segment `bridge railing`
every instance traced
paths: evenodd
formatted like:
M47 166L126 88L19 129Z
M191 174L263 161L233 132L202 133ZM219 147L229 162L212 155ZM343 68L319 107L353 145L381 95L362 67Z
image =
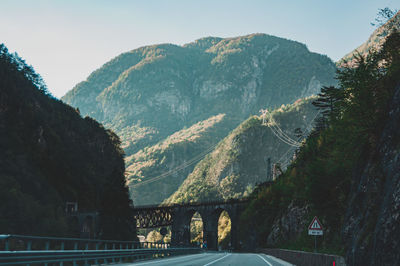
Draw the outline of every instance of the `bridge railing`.
M57 263L62 266L64 262L71 262L75 265L82 264L86 265L104 263L129 261L141 259L158 258L176 255L202 252L201 249L184 247L178 248L171 248L169 244L165 244L149 242L102 240L89 239L69 238L44 237L16 235L0 235L0 265L42 264Z

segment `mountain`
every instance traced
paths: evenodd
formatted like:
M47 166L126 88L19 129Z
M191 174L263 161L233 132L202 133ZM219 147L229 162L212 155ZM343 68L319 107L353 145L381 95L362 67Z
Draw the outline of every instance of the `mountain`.
M4 45L0 43L0 201L0 232L14 234L79 237L79 228L73 226L65 211L67 202L77 202L79 212L99 212L98 236L103 238L136 239L136 229L132 221L132 212L128 189L125 185L123 153L119 139L115 134L91 118L82 118L77 110L50 96L40 76L17 55L10 54Z
M85 81L78 84L61 99L79 110L82 114L93 117L112 129L121 137L122 145L128 158L142 150L162 142L175 133L219 114L225 114L224 123L215 124L216 137L208 143L213 146L250 115L258 114L260 108L272 108L294 102L299 98L318 93L321 85L335 85L334 75L336 68L333 62L326 56L310 52L304 44L264 34L253 34L245 36L228 38L207 37L182 46L164 44L142 47L120 55L113 59L91 74ZM140 179L142 181L159 175L159 169L147 171L144 176L131 176L135 171L128 173L128 182L134 183ZM195 150L199 153L205 152L209 146L200 144ZM168 184L168 178L151 184L160 186ZM178 159L177 164L192 160L185 155ZM130 165L137 161L127 159L127 169L138 168ZM136 199L150 197L137 190ZM152 192L150 184L146 191ZM183 175L178 180L185 180ZM187 168L190 173L192 166ZM176 183L176 189L181 184Z
M346 60L352 65L355 61L355 57L358 53L365 57L373 50L379 50L386 38L393 29L400 30L400 10L390 20L380 27L379 27L369 36L368 40L352 51L344 56L344 57L337 62L338 67L339 66L343 65Z
M126 174L132 197L135 203L139 205L159 203L173 194L191 171L196 164L215 148L216 144L216 140L222 138L221 133L228 131L223 127L230 127L229 121L224 114L220 114L199 122L189 128L183 129L173 134L162 141L152 146L148 146L125 159L127 165ZM157 193L152 192L157 191Z
M296 137L294 133L295 129L299 128L306 134L312 129L314 121L318 113L312 103L315 97L297 101L293 104L284 106L271 112L268 123L264 125L262 117L253 116L242 123L218 144L213 151L197 164L193 171L178 189L166 202L171 203L198 202L217 200L224 200L249 196L256 185L272 180L272 176L269 172L268 158L273 163L279 163L283 169L290 162L296 147L289 143L281 140L283 134L300 143L302 138Z
M316 128L300 148L295 159L275 182L270 187L260 187L253 192L251 199L241 218L242 238L248 247L257 246L286 248L310 251L314 250L314 239L307 234L307 226L316 215L324 227L324 235L318 239L318 251L322 253L332 253L345 256L347 265L400 265L400 257L397 252L400 248L400 228L399 224L400 210L399 198L400 192L400 156L400 32L393 31L385 40L380 49L373 51L361 62L341 68L338 73L339 87L325 88L315 102L325 117L319 120Z

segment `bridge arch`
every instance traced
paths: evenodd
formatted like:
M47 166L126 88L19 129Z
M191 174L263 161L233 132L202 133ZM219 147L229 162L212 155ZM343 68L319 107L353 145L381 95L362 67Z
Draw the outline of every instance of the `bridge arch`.
M190 222L190 241L191 245L200 246L203 242L203 230L204 232L203 223L203 218L201 214L197 211L192 215Z
M240 214L243 210L247 200L230 200L223 202L188 203L180 205L142 206L144 207L135 208L135 218L138 222L138 226L141 228L151 228L159 226L166 226L171 225L171 245L176 246L190 246L190 223L193 215L197 212L200 214L203 222L203 240L207 242L208 249L216 250L218 247L218 223L220 216L223 211L227 212L231 221L231 249L238 249L238 238L237 240L239 218ZM160 215L163 213L168 215Z
M231 249L232 245L230 236L231 236L231 219L229 213L225 210L223 210L220 214L218 220L218 242L217 240L218 245L218 249Z

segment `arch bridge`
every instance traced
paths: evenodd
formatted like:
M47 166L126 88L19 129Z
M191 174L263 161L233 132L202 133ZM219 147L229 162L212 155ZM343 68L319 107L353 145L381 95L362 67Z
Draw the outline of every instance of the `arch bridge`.
M240 215L244 209L247 199L241 199L239 200L231 200L220 202L192 203L168 205L146 206L135 207L135 218L139 228L153 228L167 226L172 226L171 244L174 246L183 245L190 245L190 225L193 215L197 212L201 215L203 223L203 240L207 241L207 245L209 249L218 249L218 221L221 214L224 210L228 213L231 220L231 247L238 250L238 226Z

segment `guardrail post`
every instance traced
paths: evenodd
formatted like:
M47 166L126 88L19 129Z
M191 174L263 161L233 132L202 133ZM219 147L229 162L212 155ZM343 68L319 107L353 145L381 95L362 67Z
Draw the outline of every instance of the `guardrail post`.
M108 247L107 243L104 243L104 250L107 250L108 248ZM106 264L107 263L107 259L105 258L103 258L103 263Z
M89 242L86 242L85 246L85 250L88 250L89 248ZM89 265L88 262L88 260L84 260L84 264L85 266Z
M50 244L49 240L48 242L47 240L45 243L45 250L49 250ZM46 266L48 266L48 263L43 264Z
M115 250L115 243L112 244L112 249ZM112 262L115 263L115 257L112 257Z
M121 242L119 245L119 249L122 250L122 248L123 244ZM122 263L122 256L119 257L119 262Z
M27 250L30 251L32 247L32 241L28 241L27 246Z
M74 250L78 250L78 242L74 242ZM77 266L76 260L73 260L73 266Z
M5 241L5 251L9 251L9 240L8 237Z
M98 242L96 242L95 247L96 250L99 250L99 247L100 243ZM99 264L98 261L98 260L96 257L94 261L95 264Z
M65 246L65 243L63 242L61 242L60 250L64 250ZM60 261L59 266L63 266L63 262L61 262Z
M74 250L78 250L78 242L75 242L74 245ZM77 266L76 260L73 260L73 266Z

